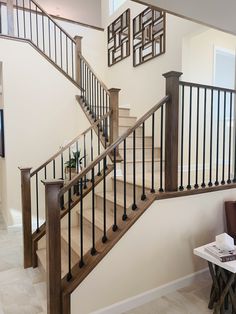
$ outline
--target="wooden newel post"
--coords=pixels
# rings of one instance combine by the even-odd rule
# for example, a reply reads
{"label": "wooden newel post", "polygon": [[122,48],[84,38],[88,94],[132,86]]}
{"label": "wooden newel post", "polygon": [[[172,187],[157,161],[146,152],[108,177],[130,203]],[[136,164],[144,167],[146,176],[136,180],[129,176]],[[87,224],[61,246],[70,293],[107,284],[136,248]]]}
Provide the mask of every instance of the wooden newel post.
{"label": "wooden newel post", "polygon": [[165,134],[165,192],[178,191],[178,141],[179,109],[179,79],[182,73],[173,71],[166,73],[162,75],[166,78],[166,95],[170,95],[170,100],[166,103]]}
{"label": "wooden newel post", "polygon": [[[112,144],[119,136],[119,95],[120,89],[112,88],[113,89],[109,89],[110,95],[110,108],[111,112],[110,123],[110,144]],[[118,149],[117,149],[116,153],[117,155],[119,154]]]}
{"label": "wooden newel post", "polygon": [[30,174],[31,168],[20,168],[21,174],[21,191],[22,209],[22,213],[23,235],[23,240],[24,262],[24,268],[27,268],[32,267],[32,234],[31,201],[31,179]]}
{"label": "wooden newel post", "polygon": [[60,207],[59,192],[63,185],[64,180],[54,180],[52,181],[44,181],[45,187],[45,197],[46,219],[46,261],[47,269],[46,267],[47,287],[47,314],[61,314],[61,235],[60,212]]}
{"label": "wooden newel post", "polygon": [[13,0],[7,0],[7,19],[8,31],[8,35],[10,36],[14,36],[14,13]]}
{"label": "wooden newel post", "polygon": [[76,43],[75,50],[76,48],[75,55],[75,67],[76,77],[76,81],[79,86],[81,86],[81,79],[82,75],[81,70],[82,70],[81,65],[81,60],[80,56],[82,53],[82,38],[84,37],[79,36],[75,36],[74,39]]}

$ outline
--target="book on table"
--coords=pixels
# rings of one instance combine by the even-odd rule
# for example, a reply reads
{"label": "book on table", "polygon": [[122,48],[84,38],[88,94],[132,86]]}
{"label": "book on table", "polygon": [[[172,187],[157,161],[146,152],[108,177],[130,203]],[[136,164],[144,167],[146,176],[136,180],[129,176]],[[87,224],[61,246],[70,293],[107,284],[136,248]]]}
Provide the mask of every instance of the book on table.
{"label": "book on table", "polygon": [[211,255],[216,258],[220,261],[222,262],[226,262],[236,260],[236,246],[234,250],[229,250],[231,251],[219,249],[216,245],[205,246],[206,253],[207,252]]}

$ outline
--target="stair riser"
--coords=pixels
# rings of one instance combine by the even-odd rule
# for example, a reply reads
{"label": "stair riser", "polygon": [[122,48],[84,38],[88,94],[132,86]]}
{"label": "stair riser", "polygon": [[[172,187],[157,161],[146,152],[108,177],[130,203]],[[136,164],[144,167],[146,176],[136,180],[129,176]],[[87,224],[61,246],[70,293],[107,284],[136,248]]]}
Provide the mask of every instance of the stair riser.
{"label": "stair riser", "polygon": [[[133,174],[133,162],[127,162],[126,165],[126,175]],[[137,174],[143,173],[142,172],[142,162],[140,162],[136,161],[136,164],[135,169]],[[145,173],[151,173],[152,169],[152,163],[150,162],[145,162]],[[159,172],[160,170],[160,162],[154,162],[154,166],[155,172]],[[122,175],[124,172],[124,166],[123,161],[120,165],[120,168],[122,172]],[[163,166],[164,168],[164,163]]]}
{"label": "stair riser", "polygon": [[[133,148],[133,139],[132,137],[128,137],[126,140],[126,148]],[[148,148],[152,147],[152,138],[150,137],[145,137],[145,147],[149,147]],[[142,147],[142,137],[136,137],[136,146],[140,148]],[[122,148],[123,147],[123,143],[120,147]]]}
{"label": "stair riser", "polygon": [[[142,149],[136,149],[135,155],[136,161],[142,161],[142,157],[143,151]],[[133,161],[133,150],[128,149],[127,151],[126,149],[126,155],[127,161]],[[145,149],[145,159],[146,159],[150,160],[152,157],[152,150],[150,149]],[[154,151],[154,158],[156,159],[160,157],[160,150],[157,148],[155,148]],[[123,159],[124,155],[124,150],[120,149],[120,154],[122,157]]]}
{"label": "stair riser", "polygon": [[130,116],[130,109],[120,108],[119,109],[119,116]]}
{"label": "stair riser", "polygon": [[133,126],[137,120],[135,117],[119,117],[119,126]]}
{"label": "stair riser", "polygon": [[[119,136],[123,135],[130,127],[126,126],[119,126]],[[142,135],[142,128],[137,128],[136,131],[136,136],[137,136],[141,137]],[[133,134],[129,135],[132,136],[132,135]]]}
{"label": "stair riser", "polygon": [[[114,214],[114,202],[110,201],[111,200],[106,200],[106,207],[107,213],[109,210],[109,214]],[[101,210],[103,210],[103,205],[104,201],[103,197],[96,195],[96,207]],[[123,214],[124,210],[123,206],[121,206],[117,204],[117,216],[121,217]],[[129,208],[132,204],[133,203],[127,203],[127,208]],[[123,200],[122,201],[123,203]]]}
{"label": "stair riser", "polygon": [[[121,181],[117,180],[116,185],[117,193],[121,195],[124,195],[124,183]],[[133,184],[127,182],[126,185],[126,194],[129,195],[133,195]],[[140,186],[136,186],[136,195],[137,199],[140,199],[142,194],[142,188]],[[113,188],[114,190],[114,180],[112,180]],[[147,192],[150,190],[146,189]]]}

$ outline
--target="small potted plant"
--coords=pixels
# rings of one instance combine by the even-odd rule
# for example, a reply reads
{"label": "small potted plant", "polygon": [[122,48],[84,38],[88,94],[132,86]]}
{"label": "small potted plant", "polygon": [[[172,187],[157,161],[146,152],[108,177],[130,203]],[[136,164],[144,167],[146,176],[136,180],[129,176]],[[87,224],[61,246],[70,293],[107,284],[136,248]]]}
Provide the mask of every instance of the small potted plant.
{"label": "small potted plant", "polygon": [[66,162],[65,163],[65,173],[68,174],[74,175],[81,172],[82,168],[82,160],[86,157],[84,156],[80,157],[81,152],[79,151],[74,151],[72,152],[73,156]]}

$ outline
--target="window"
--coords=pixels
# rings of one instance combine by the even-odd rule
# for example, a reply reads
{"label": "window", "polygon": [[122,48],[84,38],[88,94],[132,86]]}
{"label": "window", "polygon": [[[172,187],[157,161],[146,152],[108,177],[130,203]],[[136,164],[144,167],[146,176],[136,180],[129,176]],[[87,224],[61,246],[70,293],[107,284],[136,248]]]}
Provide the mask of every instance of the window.
{"label": "window", "polygon": [[126,2],[126,0],[110,0],[110,4],[109,8],[110,14],[111,16],[122,4]]}

